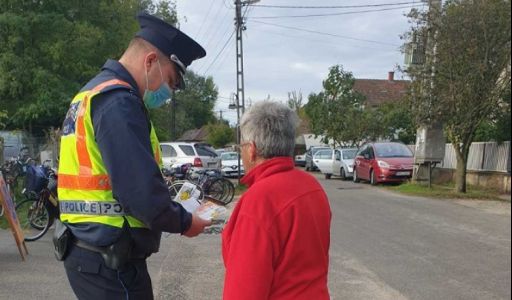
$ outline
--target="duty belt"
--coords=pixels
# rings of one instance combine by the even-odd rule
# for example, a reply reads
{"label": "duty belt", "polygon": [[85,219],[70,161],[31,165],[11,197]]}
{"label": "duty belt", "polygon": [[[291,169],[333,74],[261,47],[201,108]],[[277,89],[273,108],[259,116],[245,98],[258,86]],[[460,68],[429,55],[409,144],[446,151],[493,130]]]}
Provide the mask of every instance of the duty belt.
{"label": "duty belt", "polygon": [[80,201],[60,200],[60,212],[63,214],[70,214],[91,215],[114,216],[124,216],[125,214],[124,210],[122,206],[119,202],[113,201]]}

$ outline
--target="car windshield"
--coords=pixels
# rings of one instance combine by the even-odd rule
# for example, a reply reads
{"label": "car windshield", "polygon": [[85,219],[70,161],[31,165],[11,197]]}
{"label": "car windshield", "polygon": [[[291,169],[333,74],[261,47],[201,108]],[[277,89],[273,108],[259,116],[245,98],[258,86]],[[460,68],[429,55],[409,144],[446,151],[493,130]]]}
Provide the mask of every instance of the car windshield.
{"label": "car windshield", "polygon": [[221,159],[222,161],[233,160],[237,160],[238,158],[238,156],[236,152],[232,152],[228,153],[222,153],[221,155]]}
{"label": "car windshield", "polygon": [[317,153],[318,151],[323,150],[330,149],[326,147],[321,147],[319,148],[312,148],[311,151],[313,155]]}
{"label": "car windshield", "polygon": [[343,155],[343,159],[346,160],[350,159],[354,159],[356,155],[357,151],[357,150],[353,149],[355,150],[344,150],[342,151]]}
{"label": "car windshield", "polygon": [[379,157],[383,158],[390,157],[413,157],[413,155],[410,149],[406,146],[402,144],[394,143],[388,143],[384,144],[375,144],[376,156]]}
{"label": "car windshield", "polygon": [[202,144],[195,144],[195,147],[197,152],[199,156],[206,156],[213,157],[217,157],[218,155],[213,148],[209,147],[208,145]]}

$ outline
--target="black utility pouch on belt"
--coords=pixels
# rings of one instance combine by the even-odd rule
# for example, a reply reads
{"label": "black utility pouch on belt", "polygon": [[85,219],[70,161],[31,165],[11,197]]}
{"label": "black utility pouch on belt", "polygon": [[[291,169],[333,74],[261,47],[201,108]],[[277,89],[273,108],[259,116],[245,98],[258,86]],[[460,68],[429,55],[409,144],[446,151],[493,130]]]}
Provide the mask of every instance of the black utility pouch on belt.
{"label": "black utility pouch on belt", "polygon": [[133,239],[132,241],[126,221],[119,239],[113,244],[109,246],[103,247],[94,246],[77,239],[74,243],[78,247],[92,251],[100,254],[102,257],[106,266],[111,269],[116,270],[120,270],[126,263],[132,259],[132,252],[134,245]]}
{"label": "black utility pouch on belt", "polygon": [[121,269],[131,258],[132,251],[134,244],[129,232],[125,227],[121,236],[117,242],[109,246],[104,248],[105,250],[104,252],[100,252],[104,260],[106,266],[112,269],[117,270]]}
{"label": "black utility pouch on belt", "polygon": [[55,256],[58,261],[62,261],[65,259],[71,245],[73,241],[73,236],[71,232],[60,220],[56,219],[55,222],[55,229],[53,237],[54,251]]}

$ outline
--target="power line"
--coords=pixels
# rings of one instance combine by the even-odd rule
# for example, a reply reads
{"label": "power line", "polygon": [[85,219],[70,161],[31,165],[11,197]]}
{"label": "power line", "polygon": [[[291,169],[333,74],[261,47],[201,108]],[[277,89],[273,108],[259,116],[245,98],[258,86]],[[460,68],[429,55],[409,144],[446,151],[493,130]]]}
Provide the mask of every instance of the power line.
{"label": "power line", "polygon": [[322,32],[311,30],[295,27],[276,24],[253,20],[250,20],[253,22],[263,24],[265,25],[278,27],[299,31],[312,33],[322,35],[340,38],[365,42],[378,44],[385,45],[394,46],[396,47],[401,45],[384,42],[372,40],[356,38],[352,37],[334,34]]}
{"label": "power line", "polygon": [[[221,20],[226,20],[220,25],[227,25],[224,32],[221,32],[223,26],[215,26],[219,29],[210,35],[204,35],[206,40],[203,45],[206,49],[210,49],[215,54],[222,42],[229,34],[231,27],[231,22],[227,21],[226,17],[229,12],[229,9],[225,9],[225,13]],[[206,60],[202,61],[201,65],[197,69],[199,74],[208,64],[210,55]],[[215,37],[216,42],[212,43]],[[212,23],[209,27],[214,27]],[[205,33],[209,31],[206,29]],[[218,7],[222,8],[222,5]],[[217,16],[220,11],[219,9]],[[215,2],[214,0],[210,1]],[[215,20],[212,21],[215,22]]]}
{"label": "power line", "polygon": [[230,2],[226,0],[223,0],[224,4],[225,7],[229,9],[234,9],[234,6],[228,3]]}
{"label": "power line", "polygon": [[[296,39],[304,41],[308,41],[318,43],[322,43],[327,45],[336,46],[348,46],[345,44],[341,43],[341,41],[333,41],[332,39],[326,40],[314,39],[301,36],[292,35],[283,33],[275,32],[267,30],[260,28],[254,28],[254,29],[259,31],[264,32],[267,34],[271,34],[286,37],[284,38]],[[362,46],[356,45],[348,45],[349,46],[355,48],[368,49],[372,50],[383,51],[383,48],[369,47]],[[394,48],[389,48],[390,50],[395,49],[391,51],[398,51],[395,46]]]}
{"label": "power line", "polygon": [[415,4],[416,2],[412,1],[414,2],[398,2],[394,3],[376,4],[351,5],[347,5],[325,6],[304,6],[282,5],[251,5],[254,7],[264,8],[289,9],[342,9],[355,8],[376,7],[393,6],[402,5]]}
{"label": "power line", "polygon": [[[211,24],[214,24],[214,21],[215,23],[219,14],[222,9],[223,5],[219,5],[217,8],[216,12],[213,17]],[[205,33],[200,36],[208,37],[208,32],[212,30],[211,29],[215,28],[214,26],[210,26],[203,32]],[[197,38],[200,39],[199,35]],[[217,2],[212,0],[211,0],[213,2]],[[212,35],[214,35],[213,33]],[[209,16],[209,13],[208,14]]]}
{"label": "power line", "polygon": [[[228,21],[227,23],[225,22],[222,24],[227,24],[226,29],[223,34],[220,35],[218,40],[217,43],[214,44],[214,40],[218,35],[215,33],[211,34],[208,38],[205,44],[206,46],[211,45],[216,45],[212,48],[215,49],[219,46],[220,42],[222,39],[221,37],[226,36],[229,32],[231,25],[232,24]],[[219,20],[230,20],[229,19],[225,17],[227,17],[230,11],[229,10],[225,10],[223,17]],[[221,32],[219,26],[219,30],[216,32]]]}
{"label": "power line", "polygon": [[231,40],[234,35],[235,31],[234,29],[233,31],[226,42],[225,43],[221,50],[219,52],[214,59],[207,68],[204,73],[203,76],[205,76],[210,69],[217,60],[222,52],[223,52]]}
{"label": "power line", "polygon": [[307,18],[326,17],[330,17],[346,15],[350,15],[367,13],[385,11],[392,10],[396,10],[408,8],[422,7],[423,5],[419,5],[415,4],[417,5],[411,5],[398,7],[386,8],[367,10],[351,11],[347,12],[333,13],[322,14],[306,15],[284,16],[276,16],[250,17],[253,19],[288,19]]}
{"label": "power line", "polygon": [[196,37],[199,37],[199,35],[210,14],[212,10],[213,5],[215,1],[211,1],[210,7],[209,8],[207,14],[203,20],[196,34]]}

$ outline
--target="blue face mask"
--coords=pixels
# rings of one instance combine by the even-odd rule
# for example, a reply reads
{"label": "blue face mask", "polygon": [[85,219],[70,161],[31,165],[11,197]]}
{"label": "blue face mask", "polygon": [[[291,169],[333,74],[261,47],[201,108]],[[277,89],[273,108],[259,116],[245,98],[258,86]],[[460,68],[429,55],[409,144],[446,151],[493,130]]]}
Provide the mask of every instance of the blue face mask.
{"label": "blue face mask", "polygon": [[158,89],[154,91],[149,90],[148,87],[149,83],[148,82],[148,75],[146,69],[146,89],[143,98],[145,104],[148,109],[154,109],[160,107],[166,103],[166,102],[171,100],[172,96],[172,91],[168,84],[163,80],[163,76],[160,65],[159,60],[158,63],[162,79],[162,83]]}

